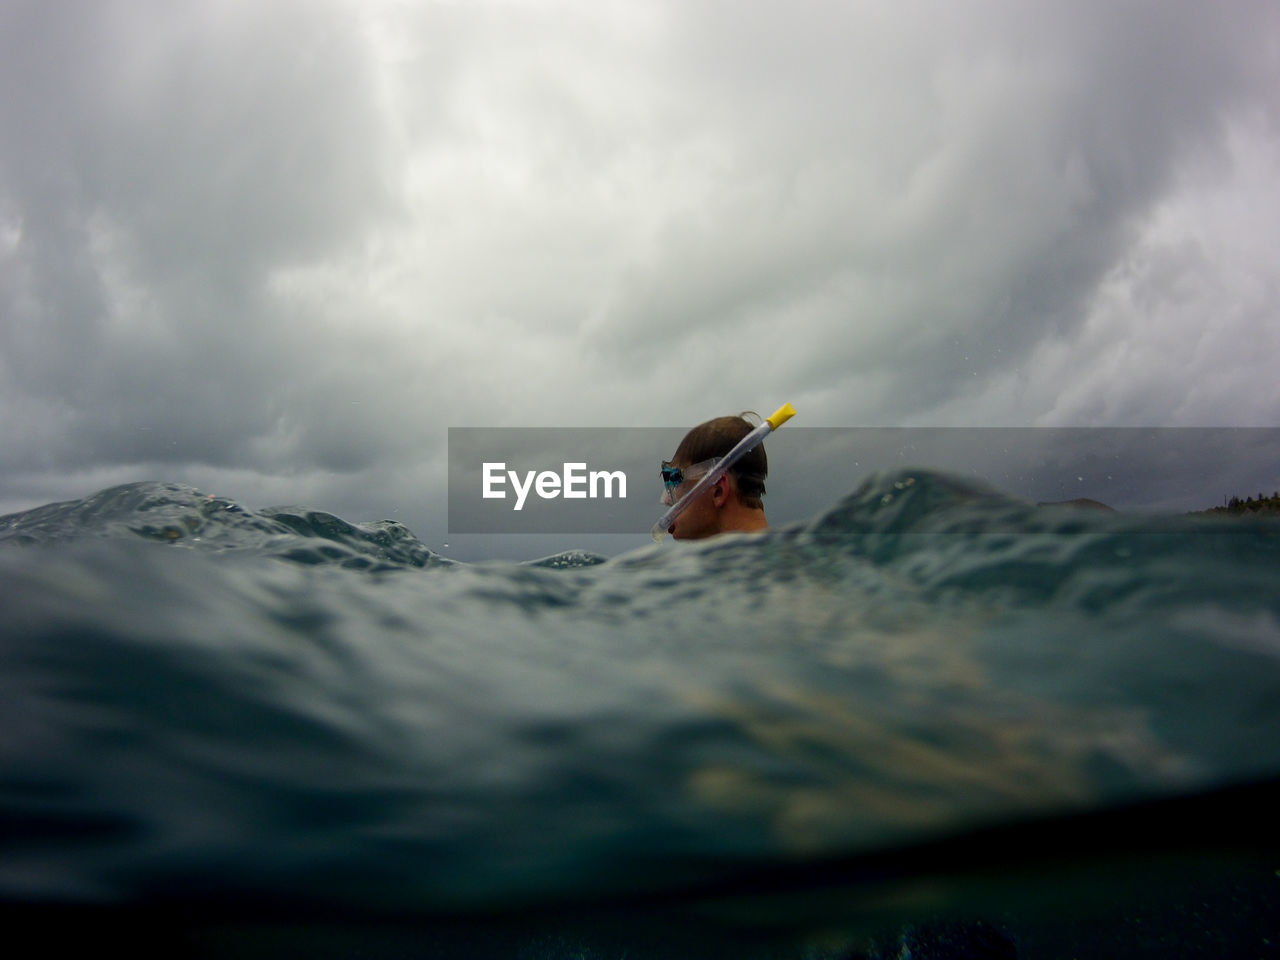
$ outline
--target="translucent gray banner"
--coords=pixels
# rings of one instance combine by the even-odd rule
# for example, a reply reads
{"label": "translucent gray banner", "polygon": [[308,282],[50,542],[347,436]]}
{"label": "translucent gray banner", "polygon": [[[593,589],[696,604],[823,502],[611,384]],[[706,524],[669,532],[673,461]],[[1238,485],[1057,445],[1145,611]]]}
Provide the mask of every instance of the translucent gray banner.
{"label": "translucent gray banner", "polygon": [[[766,440],[770,469],[766,510],[773,525],[808,519],[850,493],[870,474],[907,469],[928,469],[980,480],[1012,495],[1042,503],[1088,497],[1118,509],[1181,512],[1220,506],[1229,496],[1269,495],[1280,487],[1280,428],[810,428],[787,425]],[[659,463],[672,455],[687,427],[663,428],[449,428],[449,532],[454,534],[487,533],[644,534],[662,512]]]}

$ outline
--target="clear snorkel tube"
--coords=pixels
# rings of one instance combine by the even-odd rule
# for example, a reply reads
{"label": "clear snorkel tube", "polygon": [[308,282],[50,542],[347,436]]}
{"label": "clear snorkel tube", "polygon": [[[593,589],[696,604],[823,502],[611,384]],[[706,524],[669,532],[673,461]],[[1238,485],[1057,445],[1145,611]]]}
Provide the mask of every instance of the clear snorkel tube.
{"label": "clear snorkel tube", "polygon": [[787,402],[740,441],[711,469],[698,480],[693,488],[676,502],[653,526],[651,534],[655,541],[662,541],[674,520],[698,496],[722,477],[740,458],[760,444],[768,434],[779,427],[794,415],[796,410]]}

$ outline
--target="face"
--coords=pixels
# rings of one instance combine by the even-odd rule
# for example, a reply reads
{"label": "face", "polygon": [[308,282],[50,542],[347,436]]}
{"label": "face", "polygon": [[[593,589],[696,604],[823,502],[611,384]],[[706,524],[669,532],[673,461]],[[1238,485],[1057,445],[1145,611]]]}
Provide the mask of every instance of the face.
{"label": "face", "polygon": [[[676,540],[693,540],[711,536],[719,532],[719,512],[716,505],[718,497],[722,500],[727,479],[722,477],[692,500],[673,521],[668,531]],[[681,496],[687,495],[704,471],[695,473],[691,472],[690,478],[672,491],[673,502],[678,502]]]}

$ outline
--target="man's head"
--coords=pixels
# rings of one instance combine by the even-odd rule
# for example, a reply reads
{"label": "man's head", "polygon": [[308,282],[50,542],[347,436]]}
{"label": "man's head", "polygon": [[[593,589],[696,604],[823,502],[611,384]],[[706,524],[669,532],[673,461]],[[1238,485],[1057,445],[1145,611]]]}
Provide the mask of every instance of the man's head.
{"label": "man's head", "polygon": [[[697,539],[727,532],[760,530],[766,527],[762,498],[764,494],[768,467],[764,446],[760,444],[737,461],[726,474],[705,490],[673,521],[670,531],[676,539]],[[756,426],[744,416],[726,416],[704,422],[688,432],[678,447],[669,465],[688,472],[683,484],[670,491],[673,501],[688,493],[697,479],[707,471],[716,458],[723,457]]]}

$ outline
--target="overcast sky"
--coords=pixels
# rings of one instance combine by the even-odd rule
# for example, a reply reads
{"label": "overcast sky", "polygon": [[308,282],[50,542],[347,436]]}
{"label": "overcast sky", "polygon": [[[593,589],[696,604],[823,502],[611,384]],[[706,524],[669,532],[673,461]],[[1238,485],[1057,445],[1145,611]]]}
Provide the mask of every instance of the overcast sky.
{"label": "overcast sky", "polygon": [[682,426],[724,413],[794,403],[805,426],[1280,426],[1280,6],[1272,0],[991,0],[987,2],[615,0],[0,0],[0,514],[140,479],[183,480],[254,507],[301,502],[357,521],[398,518],[437,548],[445,535],[446,429],[451,426]]}

